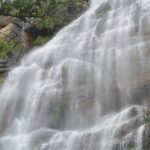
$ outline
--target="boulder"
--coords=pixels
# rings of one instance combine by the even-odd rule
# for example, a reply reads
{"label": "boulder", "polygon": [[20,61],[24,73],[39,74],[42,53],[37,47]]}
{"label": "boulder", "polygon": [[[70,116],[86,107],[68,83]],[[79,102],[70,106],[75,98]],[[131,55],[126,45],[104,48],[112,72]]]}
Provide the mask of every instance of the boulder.
{"label": "boulder", "polygon": [[13,23],[11,23],[6,26],[0,29],[0,38],[8,40],[14,39],[14,37],[17,41],[18,42],[22,41],[21,40],[21,29],[22,31],[21,26],[17,25],[19,24]]}

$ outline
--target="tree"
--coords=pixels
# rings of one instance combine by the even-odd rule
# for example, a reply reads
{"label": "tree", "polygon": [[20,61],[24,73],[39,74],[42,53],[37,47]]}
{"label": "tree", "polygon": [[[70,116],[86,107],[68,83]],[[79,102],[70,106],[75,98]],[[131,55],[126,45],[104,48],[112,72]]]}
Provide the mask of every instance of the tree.
{"label": "tree", "polygon": [[[17,41],[17,37],[12,37],[9,35],[4,35],[5,33],[4,32],[0,32],[0,36],[1,35],[3,34],[4,39],[0,37],[0,58],[12,58],[17,57],[17,60],[20,59],[20,54],[24,53],[28,49],[36,45],[41,45],[43,44],[50,39],[50,37],[62,27],[78,16],[86,7],[88,3],[88,0],[0,0],[0,20],[2,24],[1,24],[0,28],[4,28],[3,27],[8,25],[8,21],[3,21],[2,19],[6,18],[10,21],[8,17],[16,21],[12,23],[19,27],[19,30],[21,30],[20,35],[21,33],[21,40]],[[27,45],[29,44],[25,44],[30,40],[25,40],[28,39],[32,39],[30,43],[32,44],[28,46]],[[3,74],[1,78],[1,73],[0,72],[0,83],[2,79],[3,81]],[[8,37],[9,41],[8,43],[7,39]],[[6,23],[4,25],[3,22],[4,22]],[[28,37],[26,38],[23,37]],[[28,41],[26,42],[23,41]]]}
{"label": "tree", "polygon": [[87,3],[87,0],[25,0],[27,1],[21,0],[0,0],[0,15],[5,16],[9,16],[18,18],[24,22],[27,22],[31,24],[32,25],[36,25],[40,28],[44,27],[48,28],[52,28],[57,24],[66,24],[80,13],[84,8]]}
{"label": "tree", "polygon": [[[47,41],[50,37],[62,27],[78,16],[86,7],[88,3],[87,4],[87,0],[0,0],[0,17],[5,18],[3,17],[7,17],[16,18],[17,22],[21,22],[22,26],[20,26],[22,31],[24,31],[20,33],[27,33],[20,36],[24,37],[25,34],[29,37],[33,38],[33,42],[29,47],[24,46],[23,42],[21,43],[22,44],[18,43],[14,45],[20,48],[20,45],[26,50],[32,46],[36,45],[40,45]],[[7,44],[5,41],[4,43],[6,46],[7,48]],[[11,48],[9,46],[7,49]],[[2,47],[0,47],[1,51]]]}

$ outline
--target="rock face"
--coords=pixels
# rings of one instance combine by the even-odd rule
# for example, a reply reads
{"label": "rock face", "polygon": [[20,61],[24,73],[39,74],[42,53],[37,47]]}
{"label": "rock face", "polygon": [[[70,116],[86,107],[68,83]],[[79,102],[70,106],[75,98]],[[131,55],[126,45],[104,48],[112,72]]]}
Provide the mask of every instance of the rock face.
{"label": "rock face", "polygon": [[145,127],[145,129],[143,133],[143,149],[141,150],[149,150],[150,148],[150,124],[147,124]]}
{"label": "rock face", "polygon": [[19,56],[17,57],[13,57],[5,59],[0,59],[0,75],[3,74],[5,75],[9,72],[7,71],[11,71],[9,70],[16,65],[21,57]]}
{"label": "rock face", "polygon": [[33,43],[33,39],[31,35],[26,32],[25,31],[24,29],[21,34],[21,39],[22,47],[23,45],[24,49],[27,49],[31,47]]}
{"label": "rock face", "polygon": [[0,74],[4,74],[8,72],[9,68],[7,64],[7,60],[0,59]]}
{"label": "rock face", "polygon": [[15,23],[16,21],[16,19],[12,17],[4,17],[0,16],[0,29],[6,26],[11,23]]}
{"label": "rock face", "polygon": [[11,40],[15,39],[17,42],[21,42],[21,34],[22,26],[20,21],[19,23],[16,19],[9,17],[3,17],[1,21],[0,22],[0,38],[2,38],[6,40]]}
{"label": "rock face", "polygon": [[[22,49],[26,49],[25,50],[30,48],[32,44],[32,38],[23,28],[23,23],[14,18],[10,17],[1,17],[0,24],[0,39],[1,39],[5,40],[9,42],[9,41],[13,41],[17,43],[22,46]],[[13,56],[10,57],[4,60],[5,59],[0,60],[0,74],[6,74],[9,69],[10,71],[10,68],[18,63],[18,61],[23,54],[23,52],[19,53],[19,54],[14,52]],[[28,26],[27,27],[28,29]]]}
{"label": "rock face", "polygon": [[[0,22],[0,38],[7,40],[16,40],[16,42],[20,43],[24,48],[28,48],[31,47],[32,42],[32,38],[31,35],[26,32],[26,29],[31,26],[29,26],[26,24],[22,23],[22,22],[10,17],[2,17],[2,20]],[[25,27],[25,29],[24,29],[24,25]]]}

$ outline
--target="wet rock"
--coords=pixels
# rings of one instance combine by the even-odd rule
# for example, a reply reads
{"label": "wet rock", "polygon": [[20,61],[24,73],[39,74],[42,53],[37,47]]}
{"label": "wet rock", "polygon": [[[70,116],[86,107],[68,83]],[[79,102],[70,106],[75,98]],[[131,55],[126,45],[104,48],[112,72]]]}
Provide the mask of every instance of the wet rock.
{"label": "wet rock", "polygon": [[14,66],[17,65],[18,62],[20,58],[19,59],[19,55],[18,57],[13,57],[5,59],[0,59],[0,74],[7,74],[10,69]]}
{"label": "wet rock", "polygon": [[145,120],[143,116],[135,116],[137,117],[132,117],[134,118],[130,119],[121,125],[116,129],[115,137],[120,138],[124,136],[128,133],[129,133],[136,128],[142,125],[143,123],[144,125]]}
{"label": "wet rock", "polygon": [[145,127],[145,129],[143,135],[143,150],[149,150],[150,148],[150,124],[147,124]]}
{"label": "wet rock", "polygon": [[0,68],[0,73],[3,73],[1,74],[6,73],[7,73],[9,69],[10,68]]}
{"label": "wet rock", "polygon": [[101,5],[99,5],[101,6],[97,8],[95,12],[96,13],[98,18],[100,18],[102,16],[111,9],[110,3],[109,2],[105,2]]}
{"label": "wet rock", "polygon": [[5,59],[0,59],[0,74],[6,74],[7,73],[9,69],[7,65],[7,62],[9,62]]}

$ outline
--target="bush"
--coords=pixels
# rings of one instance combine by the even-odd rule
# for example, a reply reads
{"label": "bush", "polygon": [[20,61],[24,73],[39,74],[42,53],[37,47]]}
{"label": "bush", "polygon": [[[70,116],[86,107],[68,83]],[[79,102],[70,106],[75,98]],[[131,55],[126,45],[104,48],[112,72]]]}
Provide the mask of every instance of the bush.
{"label": "bush", "polygon": [[11,56],[12,55],[13,43],[12,42],[8,42],[2,39],[0,39],[0,57],[2,58],[6,58]]}
{"label": "bush", "polygon": [[16,42],[12,40],[8,41],[3,39],[0,39],[0,58],[4,58],[3,59],[11,57],[15,52],[18,52],[22,50],[22,49],[21,45],[17,44],[16,43]]}
{"label": "bush", "polygon": [[43,45],[51,39],[48,37],[46,37],[38,36],[34,42],[34,46],[39,46]]}

